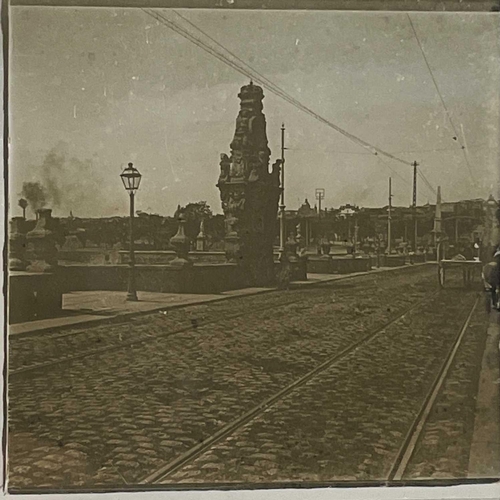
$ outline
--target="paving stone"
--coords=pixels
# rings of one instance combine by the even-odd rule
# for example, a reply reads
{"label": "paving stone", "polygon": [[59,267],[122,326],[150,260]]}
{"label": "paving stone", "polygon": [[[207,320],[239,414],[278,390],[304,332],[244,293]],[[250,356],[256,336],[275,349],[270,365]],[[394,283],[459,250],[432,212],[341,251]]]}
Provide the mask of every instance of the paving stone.
{"label": "paving stone", "polygon": [[[273,480],[307,479],[312,480],[346,480],[382,478],[400,446],[403,437],[425,395],[424,387],[430,387],[443,355],[463,321],[463,315],[476,296],[458,296],[446,298],[455,306],[447,318],[447,323],[438,325],[441,338],[438,342],[433,335],[427,333],[428,328],[425,322],[435,322],[440,318],[415,316],[403,326],[399,324],[394,326],[401,340],[388,351],[383,337],[359,350],[353,356],[338,364],[340,368],[328,370],[269,409],[237,432],[221,446],[216,444],[210,451],[211,463],[224,465],[216,472],[196,474],[197,481],[224,482],[249,482],[269,475],[269,470],[274,470]],[[244,461],[251,459],[252,466],[245,465],[236,471],[230,469],[226,457],[229,446],[233,446],[234,453],[250,452]],[[276,454],[263,453],[271,444],[284,445],[283,439],[276,431],[276,426],[282,426],[288,416],[286,441],[289,445],[287,461],[278,446],[273,450]],[[319,422],[317,409],[337,406],[336,401],[341,403],[334,423]],[[329,452],[321,464],[322,472],[318,471],[318,458],[323,452],[325,429],[330,424],[339,429],[330,433]],[[416,371],[407,365],[413,363],[418,367],[425,360],[427,367],[420,383],[406,381],[408,374]],[[370,405],[366,404],[365,391],[371,394],[375,393],[379,396]],[[335,400],[323,388],[335,385]],[[374,359],[381,368],[376,374],[370,368]],[[214,452],[220,457],[218,462],[213,461]],[[254,448],[260,448],[263,452],[251,453]],[[262,456],[270,460],[253,460]],[[335,453],[330,450],[343,450],[344,453]],[[440,304],[438,310],[445,310],[444,305]],[[204,461],[202,455],[195,463]],[[438,462],[443,466],[450,461]],[[371,421],[363,421],[368,415]],[[372,435],[379,435],[375,441]]]}
{"label": "paving stone", "polygon": [[[155,314],[130,323],[73,330],[72,336],[48,332],[44,337],[14,340],[11,344],[11,369],[36,360],[55,359],[63,354],[85,349],[99,336],[106,345],[113,346],[119,336],[148,339],[144,343],[103,353],[47,369],[42,377],[35,373],[10,379],[10,425],[9,446],[11,466],[35,464],[39,459],[33,455],[34,445],[23,444],[23,439],[38,439],[43,433],[65,441],[64,447],[85,452],[75,458],[79,465],[62,463],[64,473],[86,487],[116,481],[119,474],[132,481],[137,481],[209,436],[219,428],[302,375],[331,353],[338,352],[386,321],[394,314],[426,296],[435,286],[435,271],[424,267],[394,272],[382,280],[369,276],[336,285],[240,298],[209,305],[205,319],[215,323],[200,325],[197,330],[170,335],[185,319],[190,309],[171,311],[167,320]],[[314,397],[301,403],[294,402],[290,419],[280,416],[286,428],[276,426],[254,445],[252,435],[241,449],[244,454],[260,453],[288,459],[295,442],[288,438],[289,427],[299,413],[304,429],[311,420],[310,415],[303,415],[304,406],[314,408],[317,415],[325,405],[314,404]],[[379,379],[384,380],[392,374],[368,353],[359,363],[380,368]],[[13,472],[9,480],[13,486],[27,483],[23,474]],[[118,470],[107,474],[100,471],[102,456]],[[352,392],[359,385],[348,379],[343,381],[342,391]],[[339,386],[330,382],[328,399],[335,399]],[[30,471],[31,484],[40,484],[40,471]],[[348,410],[333,418],[356,418],[356,413]],[[271,442],[278,436],[277,447],[263,448],[262,444]],[[42,455],[55,452],[51,447],[40,446]],[[406,382],[405,391],[411,391],[413,371]],[[344,309],[331,304],[332,293]],[[399,424],[397,417],[389,422],[396,430]],[[40,419],[36,427],[29,423],[29,418]],[[297,301],[301,308],[290,308],[290,301]],[[238,318],[228,317],[238,311],[246,313]],[[369,393],[376,403],[378,394],[374,391]],[[400,419],[401,426],[408,420],[404,414]],[[264,316],[258,309],[269,306]],[[334,442],[339,434],[336,430],[332,435]],[[358,308],[364,304],[369,314]],[[268,465],[264,475],[269,480]],[[73,389],[67,390],[69,379]],[[391,312],[384,306],[391,303]],[[250,468],[248,478],[255,474]],[[353,313],[357,307],[362,313]]]}

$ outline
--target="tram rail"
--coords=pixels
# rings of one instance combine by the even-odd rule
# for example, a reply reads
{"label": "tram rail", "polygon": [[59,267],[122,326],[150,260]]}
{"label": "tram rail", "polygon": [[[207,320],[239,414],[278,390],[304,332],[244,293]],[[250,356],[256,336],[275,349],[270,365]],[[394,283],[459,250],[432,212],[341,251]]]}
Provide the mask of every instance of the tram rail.
{"label": "tram rail", "polygon": [[[264,306],[256,308],[247,306],[244,310],[231,314],[224,312],[217,311],[212,319],[202,320],[204,318],[188,319],[184,326],[156,334],[144,333],[131,339],[112,341],[108,345],[87,349],[81,352],[64,355],[58,358],[9,369],[9,377],[16,377],[52,367],[65,364],[88,357],[140,345],[156,340],[165,338],[195,329],[229,320],[234,320],[249,315],[291,306],[303,302],[302,298],[294,298],[282,301],[282,296],[274,294],[279,299],[278,303],[272,301]],[[84,330],[78,330],[74,332],[55,332],[48,340],[55,341],[69,337],[87,336],[88,332]],[[322,289],[332,287],[332,282],[317,284],[314,288]],[[10,339],[11,343],[28,339],[33,339],[33,337]],[[348,276],[341,278],[343,282],[357,277],[355,276]],[[130,323],[130,318],[121,324]],[[98,327],[102,329],[110,325],[106,325]],[[157,310],[155,315],[160,314]]]}
{"label": "tram rail", "polygon": [[421,407],[421,408],[407,434],[392,466],[387,479],[390,481],[402,481],[406,471],[410,463],[425,427],[427,421],[449,372],[459,348],[466,333],[473,314],[480,300],[480,296],[478,295],[468,315],[452,345]]}
{"label": "tram rail", "polygon": [[289,394],[314,378],[355,351],[363,345],[369,342],[389,327],[396,323],[411,311],[432,300],[438,295],[439,290],[406,308],[384,324],[368,333],[360,339],[339,352],[331,355],[323,362],[298,379],[224,426],[215,433],[176,458],[142,479],[138,484],[159,484],[166,479],[197,458],[223,439],[237,431],[249,422],[260,416],[263,412],[283,399]]}

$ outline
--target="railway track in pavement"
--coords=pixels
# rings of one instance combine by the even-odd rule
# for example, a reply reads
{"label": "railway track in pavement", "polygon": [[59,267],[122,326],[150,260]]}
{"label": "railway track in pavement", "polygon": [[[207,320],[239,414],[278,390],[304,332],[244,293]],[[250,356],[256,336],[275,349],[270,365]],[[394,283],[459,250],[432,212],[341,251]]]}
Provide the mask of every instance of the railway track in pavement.
{"label": "railway track in pavement", "polygon": [[[354,286],[365,287],[367,292],[377,286],[380,276],[372,275],[357,284],[356,279],[361,277],[346,277],[331,283],[320,284],[308,290],[308,297],[305,299],[298,289],[287,293],[273,292],[266,294],[266,303],[262,306],[252,307],[253,297],[238,298],[227,302],[221,302],[209,305],[193,306],[175,310],[171,312],[162,311],[130,319],[120,324],[112,325],[107,324],[87,329],[73,329],[46,334],[10,338],[9,376],[14,377],[65,364],[85,358],[140,345],[207,326],[239,319],[253,315],[258,317],[269,311],[275,311],[302,303],[304,308],[322,301],[325,289],[336,289],[348,286],[348,282],[354,282]],[[148,326],[159,321],[161,323],[154,334]],[[116,336],[107,333],[113,326],[121,330]],[[40,344],[51,344],[48,349],[40,348]],[[135,327],[133,333],[131,326]]]}
{"label": "railway track in pavement", "polygon": [[[366,348],[370,342],[391,328],[397,328],[399,322],[412,312],[416,311],[424,305],[434,301],[440,292],[436,292],[401,312],[384,325],[369,333],[340,352],[334,353],[323,362],[301,377],[242,415],[227,424],[212,435],[162,467],[144,477],[139,483],[146,485],[177,484],[177,477],[183,483],[189,483],[189,470],[195,471],[197,466],[195,461],[222,442],[233,436],[235,442],[239,441],[236,435],[261,417],[271,409],[300,389],[319,378],[333,366],[354,355],[359,349]],[[448,347],[447,352],[417,411],[413,413],[413,417],[396,453],[392,454],[390,465],[386,467],[386,473],[382,479],[390,483],[403,480],[429,416],[466,333],[472,316],[481,298],[477,296],[465,319],[461,324],[457,334]],[[202,485],[220,486],[221,482],[208,479]],[[194,482],[199,485],[201,479]]]}
{"label": "railway track in pavement", "polygon": [[[191,483],[207,485],[290,482],[290,478],[317,483],[339,479],[369,480],[386,478],[416,417],[444,359],[472,303],[472,293],[459,290],[436,291],[433,269],[397,274],[394,278],[366,277],[299,292],[283,293],[283,306],[278,307],[271,294],[230,304],[248,313],[234,319],[223,319],[231,311],[221,307],[212,313],[221,319],[178,335],[167,336],[176,324],[158,314],[147,325],[131,325],[130,335],[152,334],[147,341],[125,349],[112,350],[71,363],[60,363],[18,374],[10,382],[10,482],[16,490],[38,484],[49,464],[52,472],[42,485],[104,487],[142,485],[149,487],[182,487]],[[375,459],[363,477],[348,460],[361,465],[364,458],[355,455],[366,448],[373,453],[387,453],[392,463]],[[37,351],[37,360],[69,349],[62,339],[51,338],[45,348]],[[390,450],[384,450],[378,439],[394,432]],[[376,435],[366,435],[365,424],[375,428]],[[199,319],[204,309],[187,308]],[[33,349],[39,348],[41,339],[31,339]],[[187,322],[193,316],[185,315],[179,318]],[[155,340],[156,333],[167,333]],[[117,329],[107,333],[116,337]],[[217,318],[206,315],[204,320]]]}
{"label": "railway track in pavement", "polygon": [[426,425],[427,420],[434,406],[452,365],[466,333],[473,314],[480,301],[480,296],[478,296],[473,305],[463,325],[460,329],[438,373],[434,382],[429,390],[418,414],[408,432],[392,466],[387,478],[390,481],[402,481],[414,454],[418,443]]}

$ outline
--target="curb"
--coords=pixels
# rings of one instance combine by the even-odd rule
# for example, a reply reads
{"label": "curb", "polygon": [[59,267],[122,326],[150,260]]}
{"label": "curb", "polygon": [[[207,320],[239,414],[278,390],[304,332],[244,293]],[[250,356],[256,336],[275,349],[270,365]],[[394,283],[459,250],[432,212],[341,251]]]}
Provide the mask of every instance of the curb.
{"label": "curb", "polygon": [[[8,332],[8,336],[18,338],[32,336],[50,331],[52,332],[74,328],[82,328],[108,324],[113,324],[124,322],[130,318],[143,316],[156,313],[165,310],[174,310],[192,306],[209,304],[222,301],[280,291],[277,287],[259,290],[246,294],[231,294],[197,302],[159,306],[145,311],[134,311],[119,313],[115,315],[84,320],[80,322],[70,323],[52,326],[35,327],[31,330],[15,333]],[[318,286],[332,282],[374,274],[413,268],[431,264],[437,264],[434,262],[426,262],[409,265],[387,268],[376,268],[372,270],[342,275],[331,275],[331,278],[327,278],[316,281],[298,281],[290,283],[290,289],[298,289],[308,287]],[[13,324],[8,327],[9,330],[17,325]]]}

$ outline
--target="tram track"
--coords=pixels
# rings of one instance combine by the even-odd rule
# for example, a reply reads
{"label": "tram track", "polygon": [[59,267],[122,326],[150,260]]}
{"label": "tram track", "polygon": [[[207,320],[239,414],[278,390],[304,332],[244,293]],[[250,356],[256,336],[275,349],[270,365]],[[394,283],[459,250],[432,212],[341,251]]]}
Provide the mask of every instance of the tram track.
{"label": "tram track", "polygon": [[[196,329],[232,320],[237,320],[246,316],[264,313],[268,311],[284,308],[303,303],[303,299],[299,296],[292,299],[283,301],[282,297],[278,296],[278,303],[273,301],[261,307],[246,307],[242,310],[232,314],[228,314],[224,311],[217,311],[212,319],[203,320],[199,318],[191,320],[181,327],[175,328],[156,334],[144,333],[127,340],[120,337],[118,342],[113,341],[108,345],[85,350],[86,351],[64,355],[56,359],[52,359],[17,368],[9,369],[9,377],[15,377],[79,360],[90,356],[94,356],[127,348],[166,338]],[[46,340],[57,342],[61,339],[72,339],[78,336],[86,337],[89,333],[85,330],[67,333],[57,332]],[[313,288],[317,289],[333,288],[331,283],[320,283]],[[11,343],[26,340],[32,340],[34,337],[26,337],[22,339],[11,339]],[[346,276],[344,282],[357,277]],[[372,278],[376,283],[377,276],[372,274]],[[97,327],[102,329],[109,325]],[[314,302],[314,298],[308,300]],[[97,341],[101,341],[99,335]]]}
{"label": "tram track", "polygon": [[176,458],[142,479],[138,484],[159,484],[207,451],[226,437],[234,433],[262,414],[268,409],[311,380],[358,349],[372,340],[389,327],[395,324],[407,314],[425,303],[430,301],[440,293],[437,291],[400,312],[386,323],[367,334],[341,351],[333,354],[320,364],[276,393],[225,425],[215,433]]}
{"label": "tram track", "polygon": [[[138,347],[45,370],[34,370],[25,377],[16,376],[11,389],[24,397],[11,408],[12,443],[11,463],[29,467],[11,479],[18,488],[38,483],[35,474],[43,474],[46,454],[58,459],[60,470],[47,484],[67,484],[71,473],[86,485],[128,485],[135,488],[223,488],[238,484],[290,484],[290,480],[316,484],[373,481],[385,481],[393,463],[413,423],[476,297],[469,292],[436,290],[430,283],[433,276],[425,274],[410,278],[399,276],[394,280],[362,280],[339,286],[321,286],[322,292],[283,294],[280,300],[297,305],[278,307],[272,296],[244,302],[245,309],[256,313],[241,320],[212,321],[213,325],[180,335],[166,341],[146,342]],[[166,320],[162,315],[147,324],[140,322],[108,331],[111,338],[127,330],[131,335],[161,332],[195,315],[202,320],[241,315],[243,304],[238,301],[232,306],[190,309]],[[465,352],[460,348],[448,380],[428,421],[404,483],[426,457],[421,445],[436,435],[433,424],[449,388],[455,386],[456,367]],[[67,342],[40,340],[16,345],[19,355],[26,347],[33,350],[16,360],[42,360],[45,353],[72,353]],[[479,326],[477,308],[468,332]],[[82,464],[70,462],[76,446]],[[76,347],[87,348],[83,336]],[[95,330],[89,330],[89,341],[96,336]],[[472,340],[468,333],[464,346]]]}
{"label": "tram track", "polygon": [[478,295],[465,321],[459,331],[429,391],[422,405],[420,410],[411,426],[395,459],[388,475],[387,480],[391,482],[396,481],[402,481],[411,461],[416,449],[418,442],[424,431],[427,420],[434,406],[452,365],[459,348],[466,333],[472,317],[481,297],[482,296]]}
{"label": "tram track", "polygon": [[189,331],[193,329],[219,323],[223,321],[238,319],[252,313],[261,313],[279,307],[286,307],[300,302],[300,300],[293,300],[278,305],[274,304],[231,315],[227,315],[208,321],[197,321],[194,326],[193,323],[183,327],[155,335],[147,335],[137,339],[115,343],[104,347],[92,349],[56,360],[39,363],[33,365],[11,370],[9,372],[9,376],[11,377],[42,369],[67,363],[90,356],[143,344],[146,342],[167,337]]}
{"label": "tram track", "polygon": [[[174,485],[170,478],[229,436],[235,433],[247,424],[256,419],[268,409],[282,400],[295,390],[304,385],[332,366],[341,361],[384,331],[396,323],[411,311],[434,299],[440,292],[436,292],[403,311],[382,326],[371,332],[340,352],[329,357],[322,363],[289,385],[237,418],[227,424],[211,436],[154,472],[143,478],[139,483],[145,485],[159,485],[166,481],[170,485]],[[392,462],[389,472],[384,481],[388,484],[392,484],[405,481],[405,472],[410,464],[420,438],[424,431],[427,420],[435,404],[455,358],[467,331],[469,324],[481,297],[478,295],[453,341],[435,378],[428,391],[416,416],[402,442],[401,446]],[[215,487],[222,486],[217,483],[209,483]]]}

